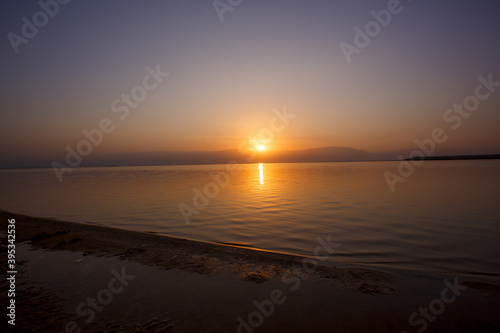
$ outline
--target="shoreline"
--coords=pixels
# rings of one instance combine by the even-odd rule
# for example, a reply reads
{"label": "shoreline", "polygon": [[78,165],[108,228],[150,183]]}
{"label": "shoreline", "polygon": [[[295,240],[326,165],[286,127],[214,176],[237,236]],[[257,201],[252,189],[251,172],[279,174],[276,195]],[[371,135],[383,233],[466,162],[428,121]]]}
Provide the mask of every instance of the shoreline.
{"label": "shoreline", "polygon": [[[304,262],[313,258],[230,245],[211,243],[87,224],[26,216],[0,210],[2,233],[7,230],[7,219],[16,219],[16,244],[19,248],[20,283],[18,299],[20,327],[32,328],[33,322],[22,320],[34,316],[40,319],[37,331],[64,331],[61,325],[71,318],[82,326],[82,331],[105,332],[116,328],[117,332],[139,332],[147,326],[155,328],[152,332],[222,331],[237,332],[239,325],[238,318],[248,319],[248,314],[255,310],[254,300],[261,303],[274,290],[282,290],[288,300],[281,305],[275,304],[275,313],[258,326],[249,328],[265,332],[293,331],[299,327],[312,332],[321,332],[335,324],[339,331],[408,332],[418,329],[409,324],[409,315],[438,296],[443,288],[443,281],[454,281],[455,276],[375,269],[368,267],[332,265],[316,260],[314,269],[304,271]],[[464,332],[493,331],[500,327],[496,309],[500,307],[500,285],[469,277],[460,276],[460,283],[466,290],[447,309],[436,322],[428,322],[429,331],[454,332],[450,327],[462,327]],[[127,298],[111,303],[109,312],[105,312],[88,326],[74,308],[74,304],[97,292],[110,276],[110,266],[119,271],[121,265],[137,277],[125,291]],[[136,299],[135,310],[131,312],[127,299]],[[35,297],[37,292],[50,297],[47,301]],[[6,248],[4,236],[1,245]],[[332,319],[331,312],[339,315]],[[360,321],[354,317],[365,318]]]}
{"label": "shoreline", "polygon": [[[16,242],[19,244],[27,242],[34,247],[52,251],[63,251],[82,252],[86,255],[108,256],[137,261],[143,264],[165,268],[211,275],[223,272],[238,274],[247,274],[252,273],[251,267],[272,267],[270,272],[264,270],[261,277],[253,276],[260,282],[264,282],[277,275],[281,274],[295,265],[301,265],[303,260],[314,257],[231,244],[215,243],[159,234],[77,222],[73,222],[50,218],[39,218],[0,210],[0,217],[4,223],[8,218],[16,219],[17,229],[24,230],[21,236],[18,232]],[[344,271],[355,270],[371,272],[379,272],[383,276],[388,269],[371,269],[361,265],[353,265],[329,262],[319,266],[319,271],[324,271],[326,275],[332,274],[336,276]],[[167,253],[171,258],[162,258],[158,255]]]}
{"label": "shoreline", "polygon": [[[140,244],[137,242],[133,243],[139,247],[135,249],[129,248],[129,253],[123,258],[127,258],[135,251],[142,251],[141,247],[150,241],[159,242],[168,248],[174,246],[183,246],[186,252],[194,249],[194,253],[215,253],[229,260],[239,254],[243,254],[247,257],[276,259],[291,260],[296,263],[308,258],[314,258],[314,245],[310,250],[311,255],[255,247],[250,245],[227,242],[214,242],[152,231],[143,231],[132,228],[122,228],[96,223],[91,223],[72,221],[51,217],[38,217],[10,212],[0,209],[0,217],[7,216],[22,218],[30,226],[29,237],[24,237],[23,241],[32,240],[30,237],[35,237],[35,245],[47,245],[49,249],[79,251],[90,245],[88,254],[98,251],[112,255],[120,255],[120,252],[109,252],[113,247],[96,246],[91,244],[78,244],[68,243],[68,237],[57,237],[44,243],[40,238],[52,238],[51,235],[33,234],[32,229],[33,223],[37,221],[47,226],[47,230],[59,233],[66,231],[68,225],[73,226],[75,231],[95,232],[107,239],[112,232],[120,239],[126,239],[135,240],[137,236],[145,242]],[[350,268],[399,274],[408,274],[429,276],[456,275],[478,279],[500,285],[500,274],[485,272],[470,272],[425,270],[388,263],[384,264],[352,263],[344,259],[334,260],[337,254],[333,253],[327,260],[322,262],[324,267]],[[59,240],[58,245],[54,245],[55,240]],[[45,232],[36,226],[41,233]],[[114,245],[122,246],[123,242]],[[63,236],[59,234],[55,236]]]}

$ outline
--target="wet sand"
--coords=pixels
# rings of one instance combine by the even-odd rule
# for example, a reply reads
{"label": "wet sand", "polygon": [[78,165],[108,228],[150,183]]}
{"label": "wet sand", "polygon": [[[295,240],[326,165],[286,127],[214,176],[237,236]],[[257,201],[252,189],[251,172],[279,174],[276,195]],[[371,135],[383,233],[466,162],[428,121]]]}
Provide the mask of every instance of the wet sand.
{"label": "wet sand", "polygon": [[[336,265],[334,252],[326,261],[229,245],[209,243],[85,224],[31,217],[0,211],[3,255],[7,250],[6,234],[8,219],[16,219],[16,256],[18,273],[16,283],[16,327],[8,325],[5,313],[0,328],[15,332],[304,332],[418,332],[498,332],[500,328],[500,285],[484,277],[437,275]],[[7,282],[2,278],[2,304],[7,304]],[[304,270],[304,261],[310,265]],[[413,313],[417,313],[410,322]]]}

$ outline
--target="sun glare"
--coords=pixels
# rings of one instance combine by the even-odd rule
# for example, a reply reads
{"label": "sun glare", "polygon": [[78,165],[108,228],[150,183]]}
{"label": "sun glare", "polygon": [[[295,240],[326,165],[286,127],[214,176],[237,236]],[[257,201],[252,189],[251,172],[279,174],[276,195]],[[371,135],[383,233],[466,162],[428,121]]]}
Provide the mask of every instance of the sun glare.
{"label": "sun glare", "polygon": [[260,179],[260,183],[262,186],[264,182],[263,163],[259,163],[259,167]]}
{"label": "sun glare", "polygon": [[263,145],[258,145],[257,148],[257,150],[262,151],[264,151],[265,150],[265,146]]}

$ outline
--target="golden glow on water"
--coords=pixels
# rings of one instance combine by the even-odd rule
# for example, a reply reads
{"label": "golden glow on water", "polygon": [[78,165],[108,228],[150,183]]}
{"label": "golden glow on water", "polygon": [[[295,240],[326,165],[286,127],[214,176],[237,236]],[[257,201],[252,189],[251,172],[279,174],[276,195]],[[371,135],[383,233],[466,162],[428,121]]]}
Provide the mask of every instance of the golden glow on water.
{"label": "golden glow on water", "polygon": [[263,163],[259,163],[260,179],[260,184],[262,185],[264,182]]}
{"label": "golden glow on water", "polygon": [[[498,198],[500,194],[500,163],[496,161],[429,161],[402,184],[398,184],[396,195],[390,190],[383,175],[388,170],[397,170],[399,162],[289,163],[257,163],[235,165],[240,169],[229,172],[227,164],[215,165],[79,168],[60,184],[51,169],[0,170],[0,209],[35,216],[50,216],[64,220],[96,224],[213,242],[245,243],[252,247],[309,256],[317,245],[317,238],[331,236],[333,242],[339,242],[343,245],[335,251],[335,260],[429,271],[463,272],[465,266],[469,271],[499,276],[498,237],[491,237],[500,233]],[[186,224],[179,208],[181,202],[197,212],[190,215],[190,225]],[[464,241],[482,247],[463,247]],[[421,250],[432,247],[432,252]]]}

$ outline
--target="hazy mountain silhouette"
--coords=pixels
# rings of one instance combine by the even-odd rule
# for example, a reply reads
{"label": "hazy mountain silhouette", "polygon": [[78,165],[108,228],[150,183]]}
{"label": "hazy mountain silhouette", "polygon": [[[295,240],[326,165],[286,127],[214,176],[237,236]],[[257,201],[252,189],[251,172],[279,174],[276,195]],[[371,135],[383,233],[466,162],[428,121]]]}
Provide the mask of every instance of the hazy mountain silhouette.
{"label": "hazy mountain silhouette", "polygon": [[[373,153],[349,147],[337,147],[333,146],[309,149],[295,150],[267,151],[263,152],[230,150],[212,151],[168,151],[102,155],[90,155],[82,159],[81,167],[100,166],[129,166],[152,165],[179,165],[202,164],[223,164],[233,161],[240,163],[251,163],[264,162],[268,163],[318,162],[369,161],[398,160],[407,159],[415,148]],[[56,158],[49,158],[23,159],[21,163],[15,164],[1,163],[0,168],[49,168],[54,160],[64,164],[66,156],[60,156]],[[496,149],[487,149],[470,151],[461,149],[451,149],[437,148],[432,156],[472,155],[483,154],[496,154],[500,151]]]}
{"label": "hazy mountain silhouette", "polygon": [[[89,159],[82,164],[87,166],[108,165],[166,165],[170,164],[174,165],[193,164],[224,164],[230,161],[235,161],[239,163],[251,163],[264,162],[268,163],[303,162],[381,161],[386,160],[399,160],[408,158],[410,154],[415,148],[404,149],[386,152],[374,153],[349,147],[338,147],[334,146],[309,149],[297,150],[265,151],[265,152],[229,150],[199,152],[201,151],[182,152],[178,151],[156,152],[110,155],[94,159]],[[462,150],[452,149],[438,149],[431,155],[436,156],[444,156],[464,154],[470,154]]]}
{"label": "hazy mountain silhouette", "polygon": [[171,164],[175,165],[190,164],[224,164],[230,161],[235,161],[239,163],[270,162],[315,162],[338,161],[358,161],[373,160],[375,156],[363,150],[358,150],[346,147],[325,147],[320,148],[301,150],[292,150],[261,152],[230,150],[200,152],[200,151],[183,152],[177,151],[136,153],[130,154],[120,154],[110,155],[93,158],[91,156],[81,165],[86,166],[111,165],[156,165]]}

